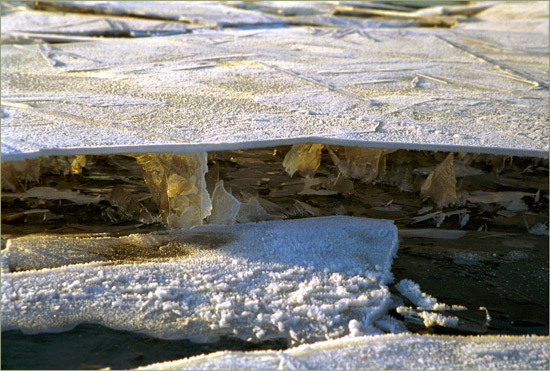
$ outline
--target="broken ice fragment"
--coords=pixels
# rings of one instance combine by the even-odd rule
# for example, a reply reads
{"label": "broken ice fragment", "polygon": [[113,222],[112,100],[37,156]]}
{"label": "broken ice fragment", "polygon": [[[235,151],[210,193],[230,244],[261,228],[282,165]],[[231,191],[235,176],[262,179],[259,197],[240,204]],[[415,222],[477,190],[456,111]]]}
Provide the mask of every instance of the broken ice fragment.
{"label": "broken ice fragment", "polygon": [[307,204],[307,203],[299,201],[300,200],[295,200],[294,207],[297,211],[298,215],[305,216],[312,216],[316,217],[320,215],[321,214],[321,210],[320,209]]}
{"label": "broken ice fragment", "polygon": [[269,214],[261,205],[258,197],[251,197],[249,200],[241,204],[236,219],[238,223],[243,223],[264,221],[281,219],[281,217]]}
{"label": "broken ice fragment", "polygon": [[329,153],[332,159],[344,177],[348,178],[359,179],[367,183],[371,183],[380,176],[382,176],[385,170],[385,159],[384,154],[388,151],[383,149],[377,148],[345,147],[345,154],[346,158],[345,162],[339,159],[335,153],[329,149]]}
{"label": "broken ice fragment", "polygon": [[31,182],[38,182],[40,175],[41,158],[29,160],[2,163],[1,168],[1,184],[2,190],[9,190],[15,192],[23,189],[22,183]]}
{"label": "broken ice fragment", "polygon": [[531,234],[536,235],[549,236],[549,229],[547,225],[542,223],[537,223],[532,227],[528,229],[528,232]]}
{"label": "broken ice fragment", "polygon": [[123,185],[117,184],[107,198],[112,205],[117,206],[119,210],[127,220],[138,220],[147,224],[154,222],[154,219],[146,207],[145,207],[130,194],[124,190]]}
{"label": "broken ice fragment", "polygon": [[508,156],[495,155],[491,155],[490,157],[493,171],[496,175],[500,174],[503,170],[506,164],[506,160],[508,160],[509,158],[510,165],[512,161],[512,157]]}
{"label": "broken ice fragment", "polygon": [[437,300],[429,295],[421,291],[419,285],[408,279],[404,279],[395,285],[395,288],[404,296],[408,299],[415,305],[423,309],[432,309],[437,305]]}
{"label": "broken ice fragment", "polygon": [[186,154],[144,154],[135,156],[142,167],[145,181],[162,213],[163,220],[172,228],[189,228],[193,226],[202,224],[204,218],[210,215],[211,209],[211,201],[206,188],[205,174],[207,170],[207,154],[203,152]]}
{"label": "broken ice fragment", "polygon": [[185,196],[189,194],[193,194],[197,193],[196,180],[196,176],[192,174],[189,178],[185,178],[179,175],[174,173],[169,176],[167,183],[167,195],[169,198],[173,198],[179,195]]}
{"label": "broken ice fragment", "polygon": [[86,166],[87,160],[85,155],[76,155],[74,159],[71,163],[71,170],[73,174],[81,174],[82,172],[82,168]]}
{"label": "broken ice fragment", "polygon": [[396,310],[399,314],[410,320],[416,320],[422,321],[424,327],[428,328],[436,326],[446,327],[451,328],[457,328],[459,321],[458,317],[454,316],[450,316],[435,312],[427,311],[422,311],[416,310],[412,308],[406,307],[398,307]]}
{"label": "broken ice fragment", "polygon": [[219,180],[216,184],[212,196],[212,211],[208,220],[209,224],[234,224],[236,220],[241,204],[236,198],[225,190],[223,180]]}
{"label": "broken ice fragment", "polygon": [[421,188],[421,195],[429,197],[436,203],[439,208],[446,207],[457,202],[456,187],[456,180],[454,170],[453,160],[454,154],[451,152],[428,176]]}
{"label": "broken ice fragment", "polygon": [[323,145],[319,144],[297,144],[292,146],[290,150],[286,155],[283,161],[283,165],[287,173],[292,177],[297,171],[302,177],[313,178],[320,164]]}
{"label": "broken ice fragment", "polygon": [[63,191],[48,187],[34,187],[22,193],[3,193],[1,198],[18,198],[22,199],[29,198],[36,198],[42,200],[67,200],[79,204],[97,203],[103,200],[103,197],[96,197],[90,196],[74,191]]}

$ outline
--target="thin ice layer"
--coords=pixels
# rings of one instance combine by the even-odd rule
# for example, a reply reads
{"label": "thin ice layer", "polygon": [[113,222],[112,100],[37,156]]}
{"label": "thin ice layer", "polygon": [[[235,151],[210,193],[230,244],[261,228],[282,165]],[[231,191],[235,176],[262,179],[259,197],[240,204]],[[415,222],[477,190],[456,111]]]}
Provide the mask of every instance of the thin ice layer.
{"label": "thin ice layer", "polygon": [[523,336],[492,336],[470,337],[400,334],[398,335],[368,336],[325,341],[311,345],[305,345],[283,351],[261,351],[247,352],[225,351],[172,362],[160,363],[140,368],[144,370],[223,370],[228,369],[241,370],[322,369],[335,370],[339,369],[350,370],[382,370],[386,369],[405,370],[425,369],[448,370],[483,370],[504,369],[547,370],[549,366],[549,337]]}
{"label": "thin ice layer", "polygon": [[[160,338],[187,338],[199,341],[213,340],[222,335],[257,341],[273,338],[285,338],[292,344],[307,343],[349,335],[381,333],[373,323],[386,315],[390,300],[390,293],[385,285],[393,280],[390,269],[397,247],[397,230],[391,221],[337,216],[286,221],[266,222],[227,226],[213,225],[198,226],[189,231],[121,238],[119,249],[126,247],[130,251],[140,245],[158,251],[168,248],[186,250],[182,256],[162,260],[151,258],[118,263],[100,262],[2,274],[2,330],[20,329],[27,333],[66,330],[80,323],[95,323],[118,329],[143,332]],[[59,239],[42,240],[38,246],[29,238],[15,241],[21,254],[30,256],[48,246],[52,254],[63,247],[62,256],[68,250],[59,244]],[[106,247],[113,248],[111,239],[69,239],[64,239],[64,246],[71,243],[105,254]],[[11,269],[14,246],[10,246],[9,253],[2,251],[3,269]],[[129,238],[142,239],[132,244]]]}
{"label": "thin ice layer", "polygon": [[[519,30],[491,32],[490,26],[482,29],[398,28],[373,27],[362,25],[330,28],[289,27],[198,29],[192,33],[149,39],[105,39],[84,43],[51,44],[48,48],[31,45],[2,45],[2,161],[12,161],[45,155],[108,153],[187,152],[238,149],[278,145],[312,143],[380,148],[419,149],[548,157],[548,32],[532,32],[532,25]],[[206,9],[225,9],[222,4],[198,4],[184,6]],[[531,19],[535,23],[547,25],[547,17]],[[238,10],[242,13],[258,15],[255,11]],[[484,26],[485,20],[467,23]]]}

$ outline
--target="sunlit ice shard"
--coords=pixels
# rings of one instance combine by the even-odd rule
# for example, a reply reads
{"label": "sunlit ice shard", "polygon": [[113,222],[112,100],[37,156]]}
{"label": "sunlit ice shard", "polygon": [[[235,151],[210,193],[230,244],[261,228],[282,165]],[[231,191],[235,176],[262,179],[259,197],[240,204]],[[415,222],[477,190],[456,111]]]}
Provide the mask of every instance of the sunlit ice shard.
{"label": "sunlit ice shard", "polygon": [[390,293],[386,285],[392,282],[391,264],[398,245],[397,229],[391,221],[335,216],[329,217],[230,225],[203,225],[184,231],[112,238],[27,237],[11,240],[2,254],[2,330],[19,329],[27,333],[67,330],[81,323],[96,323],[116,329],[136,331],[167,339],[186,338],[198,341],[210,341],[220,336],[232,336],[253,342],[283,338],[291,344],[308,343],[350,335],[375,334],[384,333],[374,323],[387,315],[390,304]]}

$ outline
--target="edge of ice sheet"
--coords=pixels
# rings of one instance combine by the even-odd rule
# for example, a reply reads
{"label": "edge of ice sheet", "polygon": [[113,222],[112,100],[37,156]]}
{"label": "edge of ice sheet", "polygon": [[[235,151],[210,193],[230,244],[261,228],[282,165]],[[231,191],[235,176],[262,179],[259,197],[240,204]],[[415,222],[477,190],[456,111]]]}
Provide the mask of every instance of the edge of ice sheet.
{"label": "edge of ice sheet", "polygon": [[[197,226],[188,231],[121,237],[118,243],[124,246],[142,245],[160,250],[178,245],[189,253],[182,257],[140,262],[131,261],[114,264],[105,261],[79,264],[90,261],[75,252],[76,258],[57,268],[49,268],[2,274],[2,330],[19,329],[28,333],[46,332],[67,330],[81,323],[94,323],[121,330],[135,331],[166,339],[186,338],[201,342],[214,340],[221,336],[232,336],[253,342],[282,337],[293,344],[309,343],[349,335],[358,336],[383,332],[376,325],[376,321],[385,316],[391,304],[390,293],[386,285],[393,280],[390,268],[398,247],[397,229],[392,221],[337,216],[242,224],[228,226],[212,225]],[[96,249],[99,253],[109,248],[110,238],[24,238],[18,239],[22,253],[39,256],[42,250],[45,259],[50,259],[56,250],[65,251],[71,242],[83,252]],[[210,246],[208,240],[224,235],[230,240],[219,246]],[[2,267],[9,265],[11,246],[2,252]],[[197,242],[186,233],[202,234],[203,243]]]}
{"label": "edge of ice sheet", "polygon": [[[2,153],[1,162],[21,161],[27,159],[32,159],[41,157],[83,155],[103,155],[149,153],[189,153],[203,151],[209,152],[214,151],[241,150],[299,144],[312,143],[330,145],[413,150],[426,150],[440,152],[460,152],[515,156],[549,158],[550,151],[497,147],[466,146],[452,145],[397,142],[369,141],[345,139],[326,137],[307,136],[282,139],[218,143],[196,143],[174,144],[138,145],[122,146],[78,147],[43,149],[36,151],[9,153]],[[7,144],[2,143],[2,147],[11,147]]]}
{"label": "edge of ice sheet", "polygon": [[225,351],[174,361],[154,364],[137,369],[141,370],[228,369],[382,369],[541,369],[549,369],[549,338],[540,336],[478,336],[474,337],[404,334],[383,335],[336,339],[297,347],[283,351],[257,351],[249,352]]}

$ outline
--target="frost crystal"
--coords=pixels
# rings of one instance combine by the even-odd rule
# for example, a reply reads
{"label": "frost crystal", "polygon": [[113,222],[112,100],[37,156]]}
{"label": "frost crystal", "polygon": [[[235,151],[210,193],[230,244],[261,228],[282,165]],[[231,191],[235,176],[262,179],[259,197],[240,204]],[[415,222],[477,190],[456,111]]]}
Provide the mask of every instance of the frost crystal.
{"label": "frost crystal", "polygon": [[438,304],[436,299],[426,294],[421,291],[419,285],[412,281],[407,279],[402,279],[399,283],[395,285],[395,288],[404,296],[408,299],[415,305],[423,309],[432,309]]}
{"label": "frost crystal", "polygon": [[212,205],[206,187],[205,174],[207,170],[207,156],[205,152],[199,152],[188,154],[144,154],[136,156],[138,162],[142,167],[146,183],[163,214],[163,219],[171,228],[189,228],[193,226],[202,224],[203,219],[210,215]]}

